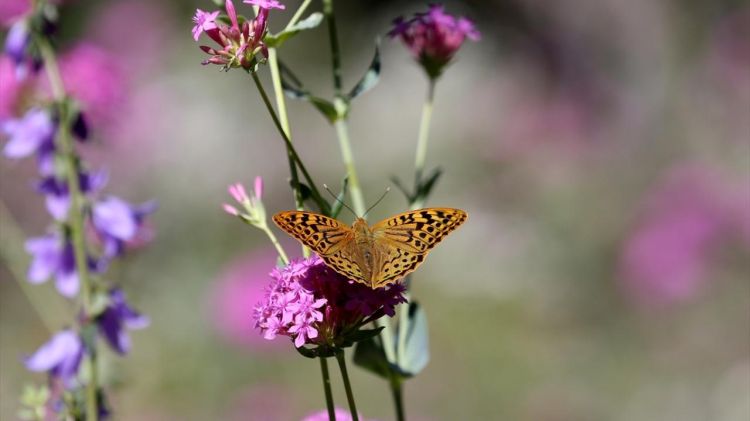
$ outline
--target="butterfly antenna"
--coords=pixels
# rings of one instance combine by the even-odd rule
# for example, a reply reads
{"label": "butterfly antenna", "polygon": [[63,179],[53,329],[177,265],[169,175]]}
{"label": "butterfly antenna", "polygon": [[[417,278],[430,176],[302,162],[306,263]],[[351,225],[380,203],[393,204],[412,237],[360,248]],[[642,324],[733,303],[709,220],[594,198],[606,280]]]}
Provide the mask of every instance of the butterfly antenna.
{"label": "butterfly antenna", "polygon": [[344,202],[336,195],[330,190],[326,184],[323,184],[324,189],[338,202],[351,212],[355,217],[358,217],[356,213]]}
{"label": "butterfly antenna", "polygon": [[363,216],[363,219],[369,212],[369,211],[379,204],[387,194],[390,190],[390,187],[387,187],[382,195],[373,205],[368,208]]}

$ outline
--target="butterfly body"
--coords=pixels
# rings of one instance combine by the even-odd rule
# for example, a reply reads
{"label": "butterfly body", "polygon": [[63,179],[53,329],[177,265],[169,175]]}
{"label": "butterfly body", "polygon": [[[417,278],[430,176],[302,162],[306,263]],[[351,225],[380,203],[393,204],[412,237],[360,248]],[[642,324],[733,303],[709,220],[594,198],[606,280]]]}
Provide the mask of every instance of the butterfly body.
{"label": "butterfly body", "polygon": [[365,284],[374,289],[398,281],[421,264],[430,250],[448,234],[463,223],[467,216],[463,210],[448,208],[428,208],[402,213],[369,226],[363,218],[357,218],[351,227],[336,220],[317,213],[301,211],[288,211],[277,213],[272,219],[281,228],[320,256],[330,268],[352,280]]}

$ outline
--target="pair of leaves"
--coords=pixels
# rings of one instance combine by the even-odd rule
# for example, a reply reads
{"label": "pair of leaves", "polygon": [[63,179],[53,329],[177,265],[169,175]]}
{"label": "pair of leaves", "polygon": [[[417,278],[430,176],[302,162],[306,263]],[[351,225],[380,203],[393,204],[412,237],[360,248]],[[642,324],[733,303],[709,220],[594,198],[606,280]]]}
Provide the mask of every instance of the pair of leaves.
{"label": "pair of leaves", "polygon": [[303,84],[288,67],[280,62],[281,78],[282,88],[287,96],[294,99],[304,100],[310,102],[331,124],[340,119],[345,118],[349,110],[349,104],[352,100],[373,88],[379,81],[381,66],[379,46],[379,40],[376,44],[373,58],[367,70],[357,83],[347,94],[335,101],[330,101],[315,95],[306,89]]}
{"label": "pair of leaves", "polygon": [[[408,304],[408,320],[399,323],[407,323],[405,342],[402,348],[396,347],[396,361],[389,362],[381,345],[372,338],[359,342],[354,353],[354,363],[385,379],[390,379],[395,376],[402,378],[412,377],[422,371],[429,361],[429,342],[427,318],[425,313],[415,300]],[[392,343],[397,344],[400,339],[396,334]]]}
{"label": "pair of leaves", "polygon": [[419,202],[424,203],[431,193],[439,178],[442,174],[442,170],[440,168],[436,168],[429,176],[423,179],[420,173],[415,174],[414,188],[412,192],[402,184],[400,180],[396,176],[391,177],[391,180],[394,184],[406,197],[410,205]]}

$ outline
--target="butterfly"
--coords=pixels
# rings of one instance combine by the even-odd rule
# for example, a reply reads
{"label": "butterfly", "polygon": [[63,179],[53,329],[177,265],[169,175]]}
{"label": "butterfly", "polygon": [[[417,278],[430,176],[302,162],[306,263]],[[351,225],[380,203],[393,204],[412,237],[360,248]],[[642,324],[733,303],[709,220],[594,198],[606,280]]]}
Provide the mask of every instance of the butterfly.
{"label": "butterfly", "polygon": [[448,234],[460,226],[467,218],[467,213],[459,209],[445,208],[427,208],[401,213],[370,226],[363,218],[357,218],[351,227],[335,219],[314,212],[298,211],[283,211],[274,215],[273,220],[279,227],[318,254],[331,269],[346,277],[375,289],[397,281],[413,271],[423,262],[428,252]]}

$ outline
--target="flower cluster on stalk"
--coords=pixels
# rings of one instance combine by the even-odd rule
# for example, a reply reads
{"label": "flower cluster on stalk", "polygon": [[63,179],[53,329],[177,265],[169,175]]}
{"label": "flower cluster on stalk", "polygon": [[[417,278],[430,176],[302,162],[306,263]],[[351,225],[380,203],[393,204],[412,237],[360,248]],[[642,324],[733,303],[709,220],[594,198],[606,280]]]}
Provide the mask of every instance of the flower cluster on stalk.
{"label": "flower cluster on stalk", "polygon": [[[87,380],[79,373],[84,356],[93,354],[97,338],[101,337],[116,353],[125,354],[131,347],[128,330],[146,327],[149,320],[130,307],[122,290],[104,280],[103,276],[110,263],[149,236],[145,218],[156,209],[153,202],[135,205],[114,196],[101,194],[108,180],[106,171],[90,170],[78,154],[76,142],[85,142],[89,136],[85,115],[69,97],[44,100],[45,95],[36,95],[30,107],[21,116],[13,116],[0,120],[0,136],[7,140],[2,150],[5,157],[13,160],[36,157],[39,177],[35,190],[43,196],[45,205],[53,223],[45,234],[26,240],[25,248],[32,258],[27,277],[29,282],[39,284],[54,278],[57,291],[66,298],[73,299],[84,293],[89,297],[76,319],[75,327],[70,327],[53,334],[49,340],[23,360],[27,369],[34,372],[47,372],[52,392],[46,393],[51,401],[44,405],[45,418],[81,413],[82,397],[78,392]],[[47,4],[24,15],[12,25],[6,38],[5,53],[15,67],[14,77],[19,80],[42,68],[41,49],[49,48],[52,23],[46,16],[53,15],[51,5]],[[87,285],[83,284],[76,257],[82,251],[89,278]],[[109,414],[105,405],[98,403],[99,415],[104,418]],[[80,217],[82,224],[73,223],[74,214]],[[76,229],[83,244],[74,240]],[[45,87],[33,85],[41,91]]]}
{"label": "flower cluster on stalk", "polygon": [[395,284],[374,290],[362,284],[352,281],[330,269],[317,255],[307,259],[293,260],[283,268],[274,268],[270,274],[272,280],[266,291],[264,299],[255,307],[254,314],[256,325],[266,339],[273,339],[279,335],[292,337],[297,348],[307,344],[331,347],[338,347],[350,345],[351,337],[360,327],[385,315],[393,316],[397,305],[406,301],[403,295],[405,288],[400,284]]}
{"label": "flower cluster on stalk", "polygon": [[234,68],[242,68],[249,71],[254,70],[257,65],[265,60],[268,54],[267,47],[263,40],[267,30],[268,17],[270,9],[284,9],[285,7],[277,1],[271,0],[244,0],[245,4],[250,4],[257,7],[257,14],[254,19],[249,20],[237,15],[235,7],[231,0],[226,0],[225,8],[230,24],[223,23],[219,18],[220,11],[207,12],[200,9],[196,10],[193,20],[195,24],[192,30],[194,40],[197,41],[203,32],[216,43],[219,47],[199,46],[202,50],[210,56],[201,63],[221,65],[224,70]]}
{"label": "flower cluster on stalk", "polygon": [[412,18],[407,20],[400,16],[393,21],[393,27],[389,33],[390,38],[400,38],[422,66],[430,78],[436,78],[441,74],[445,66],[450,63],[454,55],[467,38],[474,41],[479,41],[480,33],[474,26],[473,22],[466,18],[461,17],[457,18],[445,12],[442,5],[431,5],[426,13],[416,13]]}

